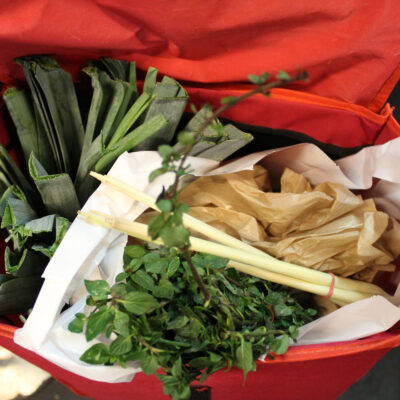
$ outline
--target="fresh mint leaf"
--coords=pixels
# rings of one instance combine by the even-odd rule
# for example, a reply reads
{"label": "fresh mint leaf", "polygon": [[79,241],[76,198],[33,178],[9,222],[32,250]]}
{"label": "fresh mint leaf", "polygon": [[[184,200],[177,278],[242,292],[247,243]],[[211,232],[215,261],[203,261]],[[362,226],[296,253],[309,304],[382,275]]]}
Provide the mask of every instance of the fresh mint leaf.
{"label": "fresh mint leaf", "polygon": [[182,328],[189,322],[189,318],[185,315],[179,315],[174,319],[169,322],[167,327],[168,327],[169,330],[173,330]]}
{"label": "fresh mint leaf", "polygon": [[290,81],[291,77],[290,76],[287,72],[283,71],[279,71],[277,75],[276,74],[276,79],[284,81]]}
{"label": "fresh mint leaf", "polygon": [[140,286],[152,292],[155,288],[155,283],[153,278],[148,273],[141,269],[140,269],[135,273],[131,275],[131,280]]}
{"label": "fresh mint leaf", "polygon": [[180,248],[184,247],[188,244],[189,238],[189,231],[185,227],[181,226],[169,226],[163,228],[161,232],[161,237],[166,247],[176,247]]}
{"label": "fresh mint leaf", "polygon": [[178,270],[180,265],[180,261],[179,257],[173,257],[168,263],[167,275],[169,279],[170,278],[175,275],[175,274]]}
{"label": "fresh mint leaf", "polygon": [[157,300],[151,295],[147,293],[141,292],[129,292],[123,300],[119,300],[123,305],[126,309],[128,311],[136,315],[140,315],[148,313],[154,310],[160,306]]}
{"label": "fresh mint leaf", "polygon": [[124,337],[128,336],[130,332],[129,327],[129,325],[130,319],[128,314],[118,310],[116,310],[115,313],[113,324],[115,329],[118,333]]}
{"label": "fresh mint leaf", "polygon": [[168,145],[164,144],[158,147],[158,152],[164,160],[168,160],[171,156],[175,154],[174,148]]}
{"label": "fresh mint leaf", "polygon": [[110,356],[107,346],[102,343],[99,343],[92,346],[86,351],[84,353],[80,358],[80,360],[90,364],[104,364],[109,360]]}
{"label": "fresh mint leaf", "polygon": [[125,354],[132,350],[132,340],[130,336],[119,336],[111,343],[110,348],[110,352],[112,355],[117,356]]}
{"label": "fresh mint leaf", "polygon": [[106,306],[104,306],[96,312],[91,314],[88,319],[86,327],[85,335],[88,342],[89,341],[95,338],[107,328],[108,324],[112,322],[114,316],[112,310]]}
{"label": "fresh mint leaf", "polygon": [[86,318],[84,314],[80,314],[76,314],[75,318],[69,323],[68,328],[70,331],[75,333],[79,333],[83,332],[83,329],[86,321],[85,320]]}
{"label": "fresh mint leaf", "polygon": [[147,252],[145,248],[143,246],[139,245],[129,245],[125,247],[124,251],[124,255],[125,255],[131,258],[140,258],[144,256]]}
{"label": "fresh mint leaf", "polygon": [[153,355],[147,355],[143,357],[141,361],[141,370],[142,368],[144,374],[149,375],[155,374],[158,368],[157,358]]}
{"label": "fresh mint leaf", "polygon": [[248,372],[255,370],[255,364],[253,356],[253,351],[251,342],[246,341],[242,339],[240,346],[236,350],[236,365],[243,370],[244,376],[244,381],[245,383]]}
{"label": "fresh mint leaf", "polygon": [[93,281],[85,280],[85,286],[88,292],[92,297],[95,300],[105,300],[107,299],[109,294],[110,294],[110,287],[109,285],[106,281],[102,280],[95,280]]}
{"label": "fresh mint leaf", "polygon": [[186,131],[182,131],[178,134],[178,138],[177,139],[179,144],[187,146],[188,145],[192,146],[195,142],[195,138],[192,132]]}
{"label": "fresh mint leaf", "polygon": [[174,288],[172,284],[169,280],[165,279],[161,279],[159,283],[152,291],[153,295],[158,298],[172,299],[174,295]]}
{"label": "fresh mint leaf", "polygon": [[229,103],[233,103],[237,101],[237,97],[235,96],[228,96],[221,99],[221,104],[224,105]]}
{"label": "fresh mint leaf", "polygon": [[160,199],[156,204],[159,209],[163,212],[171,212],[172,208],[172,204],[171,200],[167,199]]}
{"label": "fresh mint leaf", "polygon": [[289,336],[285,334],[281,337],[277,338],[270,342],[269,346],[270,348],[275,354],[280,355],[285,353],[288,349],[290,342]]}

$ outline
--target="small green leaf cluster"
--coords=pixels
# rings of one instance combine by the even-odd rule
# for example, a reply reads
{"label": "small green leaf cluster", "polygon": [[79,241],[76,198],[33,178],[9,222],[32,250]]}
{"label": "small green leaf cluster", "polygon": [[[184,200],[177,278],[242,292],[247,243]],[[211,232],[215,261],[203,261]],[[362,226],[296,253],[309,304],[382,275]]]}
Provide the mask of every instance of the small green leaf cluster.
{"label": "small green leaf cluster", "polygon": [[154,181],[157,177],[166,173],[171,172],[175,173],[179,177],[183,177],[189,175],[192,171],[190,165],[184,166],[179,165],[179,162],[182,156],[182,154],[174,149],[172,146],[165,144],[158,146],[158,152],[162,158],[162,162],[161,167],[152,171],[148,178],[150,182]]}
{"label": "small green leaf cluster", "polygon": [[91,364],[118,364],[125,366],[127,362],[137,361],[145,374],[156,374],[163,384],[164,392],[174,399],[186,399],[190,397],[190,383],[195,380],[205,381],[209,375],[223,368],[239,367],[243,370],[245,378],[248,372],[257,370],[255,360],[264,353],[271,357],[275,354],[283,354],[289,346],[289,339],[297,339],[298,327],[311,320],[315,314],[314,310],[304,309],[297,301],[295,295],[289,293],[286,288],[238,272],[226,267],[228,260],[205,254],[192,254],[191,259],[196,270],[207,286],[211,296],[210,304],[205,308],[203,294],[186,260],[177,250],[164,248],[151,251],[139,245],[125,247],[124,260],[124,272],[120,273],[112,286],[103,280],[85,282],[88,291],[87,304],[94,307],[89,316],[78,314],[68,327],[73,332],[85,332],[88,342],[104,333],[110,340],[110,344],[96,343],[82,355],[81,360]]}

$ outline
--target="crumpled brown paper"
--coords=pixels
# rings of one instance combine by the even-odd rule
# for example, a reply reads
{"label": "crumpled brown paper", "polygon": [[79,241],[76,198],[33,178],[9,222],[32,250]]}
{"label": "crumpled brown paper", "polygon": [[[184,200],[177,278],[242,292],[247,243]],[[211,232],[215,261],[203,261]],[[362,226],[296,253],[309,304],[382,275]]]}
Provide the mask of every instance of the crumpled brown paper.
{"label": "crumpled brown paper", "polygon": [[341,184],[333,183],[323,183],[313,188],[307,179],[289,169],[285,170],[281,178],[281,192],[272,192],[267,171],[257,164],[253,169],[230,174],[200,177],[184,189],[180,196],[180,201],[189,205],[191,215],[229,234],[253,245],[280,259],[299,265],[371,282],[379,270],[391,271],[395,269],[391,263],[400,253],[400,224],[385,213],[377,210],[372,199],[364,200]]}

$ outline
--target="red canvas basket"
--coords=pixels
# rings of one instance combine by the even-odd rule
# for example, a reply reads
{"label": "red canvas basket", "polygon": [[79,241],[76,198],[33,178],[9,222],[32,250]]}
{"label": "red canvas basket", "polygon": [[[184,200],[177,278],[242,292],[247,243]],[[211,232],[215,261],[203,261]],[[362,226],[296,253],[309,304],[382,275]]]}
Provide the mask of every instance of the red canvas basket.
{"label": "red canvas basket", "polygon": [[[299,66],[310,71],[310,84],[272,90],[272,97],[255,96],[226,113],[224,117],[240,124],[250,125],[257,133],[256,150],[263,150],[280,137],[315,143],[336,157],[350,154],[363,146],[383,143],[400,136],[400,129],[386,100],[400,77],[400,26],[396,23],[400,14],[400,4],[397,0],[343,2],[307,0],[298,1],[280,0],[265,2],[261,0],[214,1],[178,0],[138,0],[134,4],[109,0],[56,2],[48,0],[0,2],[0,80],[7,85],[23,77],[20,68],[13,63],[13,57],[37,53],[51,53],[79,79],[77,72],[86,60],[106,56],[136,61],[140,70],[152,66],[182,82],[189,92],[191,101],[198,105],[207,101],[216,105],[222,97],[239,94],[247,89],[246,78],[249,73],[276,72],[281,69],[291,73]],[[400,344],[400,329],[393,328],[387,332],[356,341],[294,347],[273,361],[259,362],[257,372],[249,374],[246,385],[242,387],[242,374],[240,370],[221,371],[210,377],[204,385],[211,387],[212,400],[264,399],[334,399],[365,374],[386,352]],[[95,399],[164,399],[161,383],[155,378],[138,373],[131,383],[110,384],[91,381],[62,369],[14,343],[13,336],[16,328],[9,322],[0,323],[0,345],[51,373],[54,377],[80,395]],[[0,139],[4,145],[10,142],[9,134],[1,122]]]}

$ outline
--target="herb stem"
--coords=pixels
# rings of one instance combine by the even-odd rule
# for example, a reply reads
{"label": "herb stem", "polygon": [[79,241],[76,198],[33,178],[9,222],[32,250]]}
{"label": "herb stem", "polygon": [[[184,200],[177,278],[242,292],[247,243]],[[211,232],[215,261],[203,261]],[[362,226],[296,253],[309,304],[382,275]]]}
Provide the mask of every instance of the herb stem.
{"label": "herb stem", "polygon": [[190,253],[187,246],[182,250],[182,252],[186,261],[188,264],[190,268],[194,278],[200,289],[203,292],[205,299],[206,304],[211,298],[210,294],[207,288],[203,282],[197,271],[196,267],[195,267],[191,258]]}

